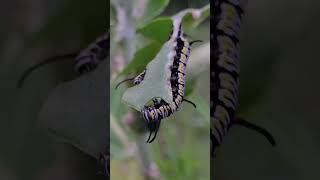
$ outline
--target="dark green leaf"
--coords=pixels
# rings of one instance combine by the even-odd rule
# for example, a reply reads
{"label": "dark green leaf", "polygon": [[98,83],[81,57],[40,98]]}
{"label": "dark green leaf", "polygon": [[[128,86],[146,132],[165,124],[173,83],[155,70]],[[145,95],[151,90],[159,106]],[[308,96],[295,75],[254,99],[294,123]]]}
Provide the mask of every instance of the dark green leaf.
{"label": "dark green leaf", "polygon": [[133,59],[120,74],[121,75],[127,75],[130,73],[137,73],[142,72],[145,67],[147,63],[151,61],[159,51],[161,48],[161,44],[160,44],[156,42],[153,42],[141,49],[136,52]]}
{"label": "dark green leaf", "polygon": [[[172,28],[172,19],[168,17],[166,18],[159,18],[152,21],[142,27],[137,30],[137,33],[140,33],[146,37],[150,39],[152,39],[160,43],[164,43],[167,39],[168,41],[169,34]],[[162,31],[159,31],[160,30]]]}
{"label": "dark green leaf", "polygon": [[100,153],[105,153],[109,145],[109,114],[107,114],[109,108],[108,106],[109,102],[108,83],[108,67],[106,63],[102,63],[96,70],[70,82],[63,83],[53,90],[44,104],[39,114],[41,125],[62,140],[73,145],[88,154],[96,158],[98,157]]}
{"label": "dark green leaf", "polygon": [[146,6],[144,14],[142,18],[140,18],[140,21],[145,22],[152,19],[162,13],[168,4],[169,4],[170,0],[149,0],[147,6]]}
{"label": "dark green leaf", "polygon": [[173,104],[171,88],[166,81],[170,78],[169,76],[171,75],[170,70],[168,67],[168,63],[172,57],[170,55],[175,45],[175,41],[167,41],[153,60],[149,62],[146,68],[146,73],[144,79],[140,84],[127,89],[123,95],[122,99],[124,103],[135,109],[139,111],[154,97],[159,97],[163,99],[170,104]]}

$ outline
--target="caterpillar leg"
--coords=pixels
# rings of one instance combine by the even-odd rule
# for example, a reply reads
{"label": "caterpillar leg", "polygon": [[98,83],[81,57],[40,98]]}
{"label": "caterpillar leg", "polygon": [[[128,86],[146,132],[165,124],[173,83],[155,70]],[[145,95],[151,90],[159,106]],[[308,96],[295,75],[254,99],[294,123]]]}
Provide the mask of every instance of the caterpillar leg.
{"label": "caterpillar leg", "polygon": [[193,102],[186,99],[183,99],[183,101],[190,103],[192,105],[193,105],[194,108],[196,108],[195,102],[194,104]]}

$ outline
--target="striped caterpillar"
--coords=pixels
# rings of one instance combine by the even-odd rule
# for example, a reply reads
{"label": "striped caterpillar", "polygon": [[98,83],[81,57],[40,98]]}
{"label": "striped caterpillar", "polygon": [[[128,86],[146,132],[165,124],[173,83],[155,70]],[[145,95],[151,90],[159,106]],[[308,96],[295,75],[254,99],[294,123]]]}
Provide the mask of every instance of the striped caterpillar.
{"label": "striped caterpillar", "polygon": [[239,58],[239,33],[242,15],[243,15],[243,8],[246,3],[240,0],[214,0],[213,16],[210,20],[212,29],[211,33],[211,57],[213,60],[211,64],[211,70],[212,72],[210,81],[211,85],[211,126],[210,130],[211,150],[211,154],[214,155],[217,147],[221,144],[223,138],[228,130],[234,123],[256,131],[260,133],[266,137],[273,146],[275,142],[271,134],[264,129],[240,118],[235,117],[235,113],[238,100],[238,94],[239,72],[240,67]]}
{"label": "striped caterpillar", "polygon": [[55,62],[59,60],[65,59],[72,58],[74,59],[74,63],[75,71],[82,75],[83,74],[91,71],[96,68],[99,63],[104,60],[108,56],[109,50],[108,52],[109,46],[109,32],[106,32],[106,33],[99,37],[85,49],[79,52],[79,51],[62,55],[51,57],[27,69],[22,75],[18,82],[18,86],[21,87],[26,78],[35,70],[44,65]]}
{"label": "striped caterpillar", "polygon": [[108,32],[98,38],[85,49],[81,51],[79,55],[75,58],[75,70],[81,74],[92,71],[92,70],[96,68],[96,66],[108,56],[109,50],[109,34]]}
{"label": "striped caterpillar", "polygon": [[[172,64],[170,67],[171,76],[170,77],[170,83],[172,92],[172,99],[173,103],[170,104],[160,97],[153,97],[151,105],[146,105],[142,108],[141,113],[144,119],[146,120],[148,128],[150,132],[147,142],[149,143],[153,142],[156,137],[158,131],[160,126],[161,120],[170,116],[176,111],[183,101],[187,102],[191,104],[196,108],[196,105],[192,102],[184,98],[185,76],[185,72],[190,52],[191,45],[196,42],[198,42],[201,40],[196,40],[189,43],[181,29],[181,23],[179,26],[173,29],[169,36],[169,40],[174,38],[176,45],[174,48],[175,54],[173,58]],[[144,79],[147,72],[148,74],[148,69],[146,69],[137,76],[133,78],[126,79],[122,81],[117,84],[116,88],[122,83],[126,81],[132,80],[133,84],[137,85],[141,83]],[[154,135],[151,139],[151,136],[154,132]],[[172,36],[175,35],[175,37]]]}

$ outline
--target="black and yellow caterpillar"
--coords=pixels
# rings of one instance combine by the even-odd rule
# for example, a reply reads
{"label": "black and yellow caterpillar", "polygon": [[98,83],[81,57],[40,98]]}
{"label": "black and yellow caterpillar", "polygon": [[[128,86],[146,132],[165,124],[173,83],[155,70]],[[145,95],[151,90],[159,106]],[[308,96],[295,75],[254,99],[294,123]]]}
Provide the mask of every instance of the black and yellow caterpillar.
{"label": "black and yellow caterpillar", "polygon": [[230,127],[234,124],[241,125],[256,131],[264,135],[272,145],[276,145],[272,135],[262,128],[240,118],[235,117],[235,113],[238,101],[238,90],[240,66],[239,53],[239,36],[241,21],[243,14],[243,9],[246,4],[246,0],[214,0],[214,7],[211,11],[212,15],[210,19],[211,27],[211,34],[210,38],[211,44],[211,76],[210,80],[211,88],[211,101],[210,105],[211,111],[210,115],[211,119],[210,137],[211,143],[211,152],[214,156],[217,147],[221,144],[223,138]]}
{"label": "black and yellow caterpillar", "polygon": [[105,60],[108,55],[109,51],[109,32],[106,33],[99,37],[85,49],[81,51],[75,59],[74,62],[75,66],[75,70],[81,74],[92,71],[101,61]]}
{"label": "black and yellow caterpillar", "polygon": [[[145,105],[141,111],[142,117],[146,120],[148,128],[150,132],[147,142],[149,143],[153,142],[156,137],[158,131],[160,126],[161,120],[169,116],[176,111],[183,101],[190,103],[195,107],[197,106],[192,102],[184,98],[185,78],[185,73],[186,67],[190,53],[190,49],[192,44],[200,41],[198,40],[190,42],[185,38],[185,34],[182,32],[181,25],[173,29],[169,36],[169,40],[174,38],[176,45],[174,49],[175,53],[172,64],[170,67],[171,76],[170,77],[170,81],[172,92],[172,99],[174,103],[170,104],[161,98],[157,97],[152,98],[152,102],[151,105]],[[144,79],[145,74],[149,72],[146,68],[144,71],[137,76],[133,78],[126,79],[118,83],[117,87],[122,83],[126,81],[133,80],[133,84],[137,85],[141,83]],[[152,132],[155,132],[153,138],[151,138]]]}
{"label": "black and yellow caterpillar", "polygon": [[79,74],[83,74],[87,72],[89,72],[96,68],[98,64],[104,60],[105,60],[109,53],[109,32],[106,32],[106,33],[99,37],[86,48],[80,51],[78,51],[62,55],[51,57],[39,63],[34,65],[26,70],[22,75],[18,82],[18,86],[21,87],[26,78],[35,70],[44,65],[55,62],[59,60],[67,59],[71,58],[74,59],[74,63],[75,71],[79,73]]}

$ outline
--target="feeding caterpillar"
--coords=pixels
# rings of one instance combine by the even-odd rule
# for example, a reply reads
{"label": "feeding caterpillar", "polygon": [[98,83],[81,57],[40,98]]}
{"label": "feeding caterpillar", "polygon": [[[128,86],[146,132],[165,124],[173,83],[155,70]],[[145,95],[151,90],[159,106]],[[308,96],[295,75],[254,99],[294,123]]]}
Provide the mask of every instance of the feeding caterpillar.
{"label": "feeding caterpillar", "polygon": [[[167,92],[172,94],[172,103],[169,103],[160,97],[152,97],[152,104],[146,105],[141,109],[141,113],[144,119],[146,120],[148,128],[150,132],[147,142],[149,143],[153,142],[156,137],[158,131],[160,126],[161,120],[173,114],[180,106],[183,101],[187,102],[191,104],[195,107],[197,106],[194,103],[184,98],[185,78],[185,73],[186,67],[190,53],[190,49],[192,44],[201,40],[197,40],[190,42],[185,38],[185,34],[183,33],[181,28],[181,24],[177,24],[173,29],[169,36],[169,40],[173,39],[175,45],[173,50],[175,54],[172,58],[170,66],[170,76],[169,80],[171,92]],[[116,88],[122,83],[126,81],[132,80],[135,85],[139,84],[143,81],[148,69],[145,69],[144,71],[134,78],[125,79],[117,84]],[[151,136],[154,132],[154,135],[151,139]]]}
{"label": "feeding caterpillar", "polygon": [[26,78],[35,70],[42,66],[59,60],[73,58],[74,60],[74,65],[75,71],[82,75],[83,74],[91,71],[96,68],[99,63],[104,60],[105,60],[108,55],[109,51],[108,52],[109,46],[109,32],[107,32],[98,38],[86,48],[79,52],[79,51],[67,54],[51,57],[27,69],[22,75],[18,82],[18,86],[21,87]]}
{"label": "feeding caterpillar", "polygon": [[211,61],[211,99],[211,126],[210,130],[211,150],[213,156],[216,150],[216,149],[221,143],[227,131],[234,123],[256,131],[264,135],[273,146],[275,142],[271,134],[264,129],[240,118],[236,118],[235,115],[236,108],[238,101],[238,89],[240,64],[239,61],[239,33],[242,15],[243,15],[243,8],[246,3],[240,0],[214,0],[213,17],[210,18],[212,30],[211,33],[211,57],[214,61]]}

